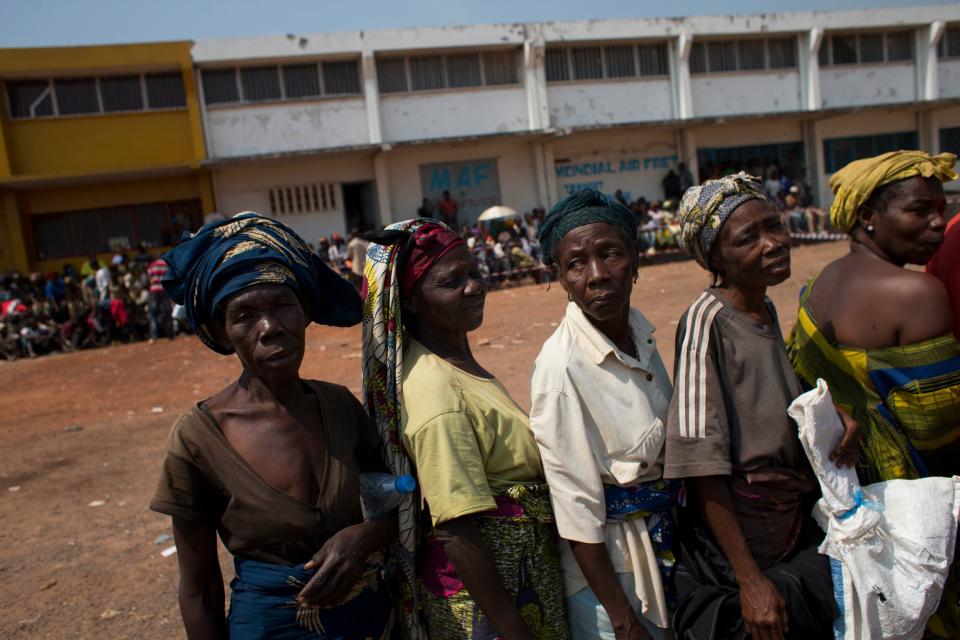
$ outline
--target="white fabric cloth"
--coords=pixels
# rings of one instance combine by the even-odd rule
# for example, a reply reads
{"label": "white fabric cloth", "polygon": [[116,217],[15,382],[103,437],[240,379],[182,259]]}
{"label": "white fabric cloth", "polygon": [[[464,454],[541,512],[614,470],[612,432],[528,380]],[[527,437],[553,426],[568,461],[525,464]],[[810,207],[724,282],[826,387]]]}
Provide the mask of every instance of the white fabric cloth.
{"label": "white fabric cloth", "polygon": [[836,637],[851,640],[882,638],[888,640],[906,640],[922,637],[926,621],[936,610],[953,559],[960,503],[960,477],[933,477],[915,480],[895,480],[877,483],[861,488],[854,469],[838,468],[827,456],[842,436],[843,430],[826,383],[819,379],[817,387],[797,398],[788,410],[799,426],[799,436],[821,486],[822,496],[812,514],[827,534],[818,551],[839,562],[840,572],[834,571],[834,589],[842,615],[835,624]]}
{"label": "white fabric cloth", "polygon": [[653,339],[654,328],[635,308],[630,310],[630,328],[638,356],[634,358],[622,352],[590,322],[576,304],[571,302],[558,329],[545,343],[535,363],[531,384],[532,404],[530,422],[541,453],[559,534],[564,539],[560,546],[565,589],[568,598],[588,586],[566,540],[593,543],[605,542],[615,571],[634,574],[636,594],[643,604],[643,615],[662,628],[668,625],[666,603],[652,545],[643,517],[626,521],[607,521],[603,484],[630,486],[662,478],[666,415],[671,393],[671,383]]}

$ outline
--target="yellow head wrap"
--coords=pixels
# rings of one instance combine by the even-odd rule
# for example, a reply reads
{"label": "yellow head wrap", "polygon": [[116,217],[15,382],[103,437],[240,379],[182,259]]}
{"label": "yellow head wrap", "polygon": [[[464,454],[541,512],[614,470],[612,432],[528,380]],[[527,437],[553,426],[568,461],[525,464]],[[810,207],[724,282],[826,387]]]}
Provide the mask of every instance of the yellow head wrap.
{"label": "yellow head wrap", "polygon": [[953,169],[957,156],[949,152],[933,156],[925,152],[900,150],[886,153],[880,155],[851,162],[831,176],[828,184],[836,197],[830,211],[831,224],[840,231],[848,232],[855,226],[858,208],[865,203],[877,188],[898,181],[918,175],[925,178],[937,177],[942,183],[957,179],[958,175]]}

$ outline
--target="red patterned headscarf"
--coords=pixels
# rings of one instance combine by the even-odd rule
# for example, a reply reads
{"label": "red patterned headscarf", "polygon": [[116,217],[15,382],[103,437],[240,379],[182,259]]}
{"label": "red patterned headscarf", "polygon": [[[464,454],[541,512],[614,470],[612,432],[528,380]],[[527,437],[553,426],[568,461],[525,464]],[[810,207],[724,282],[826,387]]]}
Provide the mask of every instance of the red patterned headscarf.
{"label": "red patterned headscarf", "polygon": [[466,244],[462,237],[447,226],[436,223],[426,223],[416,228],[411,237],[405,264],[400,276],[401,295],[405,297],[411,293],[415,285],[430,268],[434,264],[450,251],[459,246]]}

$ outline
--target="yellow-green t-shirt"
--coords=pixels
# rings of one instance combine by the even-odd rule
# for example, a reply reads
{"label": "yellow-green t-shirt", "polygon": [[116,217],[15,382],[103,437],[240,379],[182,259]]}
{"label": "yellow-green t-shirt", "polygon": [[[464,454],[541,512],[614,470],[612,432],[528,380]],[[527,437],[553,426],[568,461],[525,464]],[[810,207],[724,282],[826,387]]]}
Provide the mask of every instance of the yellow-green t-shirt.
{"label": "yellow-green t-shirt", "polygon": [[401,415],[404,444],[416,465],[420,486],[435,525],[467,515],[495,508],[494,495],[515,484],[543,482],[543,471],[539,452],[525,413],[513,400],[499,381],[472,375],[448,363],[411,338],[404,355],[403,396]]}

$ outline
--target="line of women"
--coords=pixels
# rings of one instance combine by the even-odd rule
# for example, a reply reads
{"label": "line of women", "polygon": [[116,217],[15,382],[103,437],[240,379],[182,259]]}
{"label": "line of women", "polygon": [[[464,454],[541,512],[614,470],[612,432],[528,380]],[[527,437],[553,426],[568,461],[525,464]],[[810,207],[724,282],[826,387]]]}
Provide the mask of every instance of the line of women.
{"label": "line of women", "polygon": [[[837,197],[831,221],[852,236],[851,253],[829,265],[805,287],[797,325],[785,343],[768,290],[790,277],[789,231],[757,180],[739,173],[689,189],[680,204],[681,244],[713,279],[679,319],[673,382],[658,353],[655,328],[630,302],[639,267],[633,213],[596,191],[578,191],[553,207],[539,231],[543,254],[569,300],[562,320],[533,365],[529,417],[473,355],[467,335],[483,322],[486,289],[462,238],[442,223],[421,219],[398,223],[370,237],[362,300],[281,223],[250,213],[206,226],[165,257],[171,266],[165,286],[210,349],[238,356],[242,371],[237,381],[188,412],[173,429],[152,509],[172,516],[181,572],[179,596],[185,627],[190,638],[388,638],[472,639],[829,638],[837,612],[828,561],[815,550],[822,536],[809,516],[818,488],[786,408],[807,386],[828,380],[846,431],[830,455],[841,464],[856,465],[862,481],[960,474],[960,347],[953,335],[949,300],[938,280],[903,265],[927,263],[944,238],[943,181],[954,179],[954,156],[898,152],[852,163],[830,180]],[[363,320],[363,409],[344,387],[299,378],[308,322],[347,326]],[[394,515],[365,521],[359,509],[359,473],[384,470],[417,476],[419,493],[404,497]],[[934,637],[959,637],[956,581],[950,582],[929,631]],[[227,618],[216,536],[233,556],[236,570]]]}

